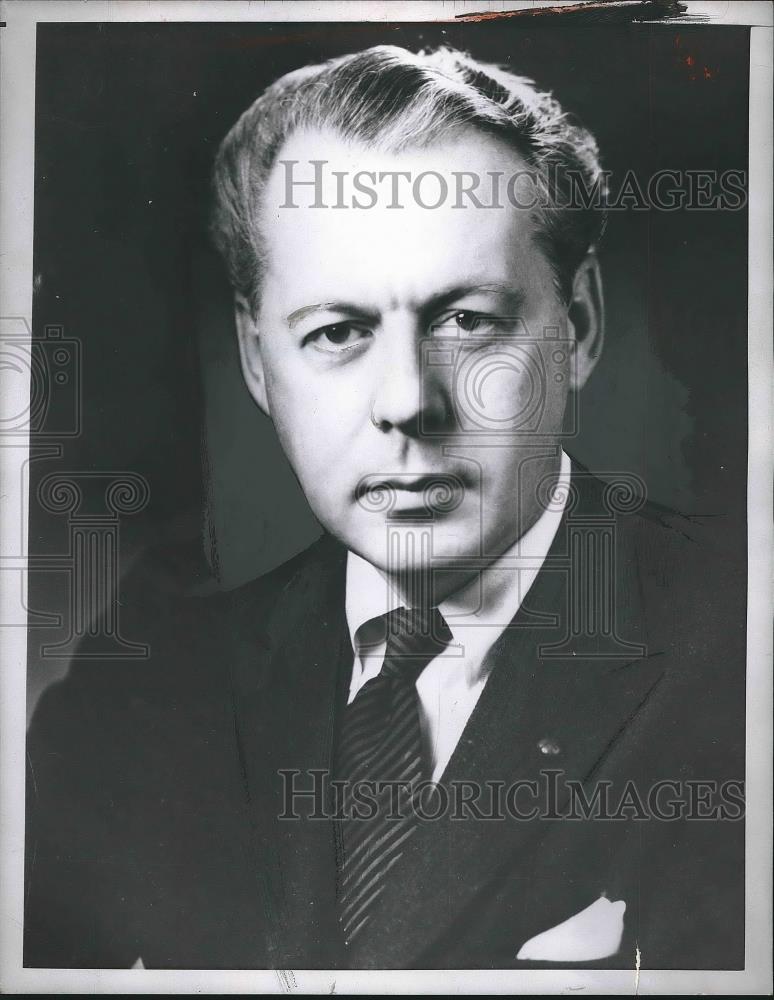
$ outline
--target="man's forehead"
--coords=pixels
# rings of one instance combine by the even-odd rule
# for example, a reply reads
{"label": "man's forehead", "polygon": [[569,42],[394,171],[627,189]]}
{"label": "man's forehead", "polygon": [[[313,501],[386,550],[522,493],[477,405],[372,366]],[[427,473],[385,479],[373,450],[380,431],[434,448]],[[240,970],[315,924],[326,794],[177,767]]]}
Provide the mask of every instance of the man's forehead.
{"label": "man's forehead", "polygon": [[[283,285],[283,298],[289,297],[302,278],[305,296],[340,296],[349,291],[380,298],[421,300],[434,289],[460,284],[512,284],[517,273],[526,281],[525,270],[542,264],[534,239],[536,210],[514,206],[503,197],[503,183],[517,173],[533,176],[522,157],[502,142],[469,127],[434,143],[390,152],[346,139],[335,132],[299,131],[289,139],[279,153],[266,188],[261,229],[267,257],[267,270]],[[476,200],[459,193],[459,174],[464,188],[475,184]],[[500,201],[492,206],[492,184],[499,184]]]}

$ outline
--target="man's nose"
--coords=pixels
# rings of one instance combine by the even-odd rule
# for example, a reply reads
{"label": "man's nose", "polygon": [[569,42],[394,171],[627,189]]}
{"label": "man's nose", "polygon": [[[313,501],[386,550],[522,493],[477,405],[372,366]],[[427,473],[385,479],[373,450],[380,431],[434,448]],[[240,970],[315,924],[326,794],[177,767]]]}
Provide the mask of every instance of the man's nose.
{"label": "man's nose", "polygon": [[409,319],[392,323],[383,331],[382,346],[377,362],[378,368],[373,397],[371,419],[375,426],[384,431],[396,429],[409,436],[418,437],[425,433],[439,433],[450,419],[450,410],[442,372],[428,363],[427,341],[423,332]]}

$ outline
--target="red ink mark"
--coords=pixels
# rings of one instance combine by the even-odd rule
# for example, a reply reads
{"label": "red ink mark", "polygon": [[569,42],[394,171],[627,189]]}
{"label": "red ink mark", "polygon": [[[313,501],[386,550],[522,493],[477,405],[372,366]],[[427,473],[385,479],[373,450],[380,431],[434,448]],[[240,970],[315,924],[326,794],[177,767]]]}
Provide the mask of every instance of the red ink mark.
{"label": "red ink mark", "polygon": [[687,52],[679,33],[674,40],[674,48],[678,50],[675,57],[676,63],[686,74],[689,81],[694,82],[700,79],[711,80],[717,75],[717,70],[705,65],[702,58],[691,52]]}

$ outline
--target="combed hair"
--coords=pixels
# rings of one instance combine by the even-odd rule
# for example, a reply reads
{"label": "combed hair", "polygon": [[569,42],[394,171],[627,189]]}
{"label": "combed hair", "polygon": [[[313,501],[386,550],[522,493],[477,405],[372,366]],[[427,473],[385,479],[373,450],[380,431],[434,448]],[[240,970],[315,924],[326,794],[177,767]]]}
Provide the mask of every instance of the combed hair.
{"label": "combed hair", "polygon": [[472,127],[505,141],[522,156],[543,187],[549,208],[541,208],[540,242],[552,266],[560,294],[569,301],[575,272],[588,251],[597,244],[604,226],[604,212],[597,206],[565,208],[573,177],[591,191],[605,189],[594,137],[565,113],[551,94],[539,90],[531,80],[449,48],[413,53],[398,46],[378,46],[287,73],[267,88],[241,116],[221,143],[215,162],[213,180],[214,194],[210,233],[224,259],[232,285],[257,314],[265,259],[259,225],[264,188],[282,145],[299,128],[333,129],[345,138],[394,153],[410,147],[427,146],[455,128]]}

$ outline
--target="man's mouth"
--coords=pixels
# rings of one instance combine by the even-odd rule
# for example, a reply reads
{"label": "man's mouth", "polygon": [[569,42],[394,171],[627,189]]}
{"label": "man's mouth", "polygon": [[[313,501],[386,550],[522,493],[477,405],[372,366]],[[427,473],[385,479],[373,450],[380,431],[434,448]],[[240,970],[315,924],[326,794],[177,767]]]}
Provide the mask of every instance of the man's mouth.
{"label": "man's mouth", "polygon": [[415,513],[429,516],[448,513],[458,507],[464,498],[467,482],[457,473],[405,473],[387,476],[375,474],[364,477],[359,484],[356,493],[358,503],[369,512],[387,514],[391,519]]}

